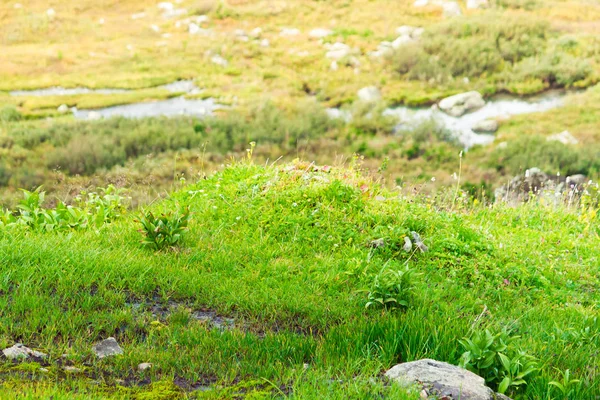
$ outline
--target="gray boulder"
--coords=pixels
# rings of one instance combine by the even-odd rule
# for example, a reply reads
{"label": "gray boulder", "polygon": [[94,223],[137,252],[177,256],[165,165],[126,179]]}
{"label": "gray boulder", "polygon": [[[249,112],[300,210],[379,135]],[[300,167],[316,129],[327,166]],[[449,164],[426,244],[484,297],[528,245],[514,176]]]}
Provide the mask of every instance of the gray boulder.
{"label": "gray boulder", "polygon": [[480,93],[476,91],[463,93],[448,97],[440,101],[438,105],[441,110],[450,115],[456,117],[460,117],[466,113],[482,107],[485,105],[485,101]]}
{"label": "gray boulder", "polygon": [[2,350],[3,354],[7,359],[12,360],[26,360],[30,358],[39,359],[48,357],[47,355],[41,352],[35,351],[27,347],[20,343],[18,343],[13,346]]}
{"label": "gray boulder", "polygon": [[101,358],[101,359],[106,357],[123,354],[123,350],[119,345],[114,337],[110,337],[98,343],[93,346],[93,350],[97,357]]}
{"label": "gray boulder", "polygon": [[507,399],[506,397],[500,397],[487,387],[483,378],[469,371],[447,363],[429,359],[424,359],[416,361],[399,364],[387,371],[385,375],[391,380],[406,386],[410,386],[417,385],[422,397],[427,398],[441,398],[449,400],[494,400],[502,398]]}
{"label": "gray boulder", "polygon": [[498,130],[499,126],[497,121],[493,120],[483,120],[485,121],[480,121],[476,123],[472,126],[472,130],[479,133],[494,133]]}

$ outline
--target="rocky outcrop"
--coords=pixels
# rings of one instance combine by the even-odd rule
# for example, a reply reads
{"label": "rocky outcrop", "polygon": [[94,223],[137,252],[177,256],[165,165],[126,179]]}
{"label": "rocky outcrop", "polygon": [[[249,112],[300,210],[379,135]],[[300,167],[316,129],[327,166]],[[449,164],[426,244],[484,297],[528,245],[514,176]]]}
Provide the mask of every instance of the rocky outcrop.
{"label": "rocky outcrop", "polygon": [[[416,361],[398,364],[386,372],[386,377],[403,385],[408,386],[417,385],[421,393],[422,398],[457,400],[495,400],[501,398],[493,390],[486,386],[483,378],[469,371],[447,363],[429,359],[424,359]],[[507,399],[504,395],[502,398]]]}
{"label": "rocky outcrop", "polygon": [[559,203],[565,199],[564,194],[568,191],[570,199],[584,192],[584,186],[587,180],[584,175],[578,174],[564,178],[554,175],[549,175],[538,168],[530,168],[523,174],[517,175],[507,184],[495,190],[495,198],[496,202],[506,202],[511,204],[530,201],[532,197],[545,198],[552,202]]}
{"label": "rocky outcrop", "polygon": [[467,92],[445,98],[439,102],[438,106],[441,110],[450,115],[455,117],[459,117],[470,111],[472,111],[482,107],[485,105],[485,101],[480,93],[476,91]]}

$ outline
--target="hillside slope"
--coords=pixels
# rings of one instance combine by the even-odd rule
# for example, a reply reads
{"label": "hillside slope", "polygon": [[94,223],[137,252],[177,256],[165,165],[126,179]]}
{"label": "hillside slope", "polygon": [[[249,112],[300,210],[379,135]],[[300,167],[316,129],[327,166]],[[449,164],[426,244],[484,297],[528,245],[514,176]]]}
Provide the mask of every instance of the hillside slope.
{"label": "hillside slope", "polygon": [[[150,208],[155,215],[191,211],[189,228],[176,248],[156,252],[141,245],[139,213],[125,212],[113,221],[71,229],[59,224],[50,233],[43,223],[6,224],[9,214],[0,219],[0,311],[0,347],[5,348],[18,342],[48,354],[48,359],[17,363],[3,359],[0,363],[2,397],[67,398],[315,398],[419,398],[384,380],[381,373],[396,363],[427,357],[458,364],[465,349],[458,340],[486,331],[512,337],[512,347],[535,358],[539,372],[527,377],[527,384],[508,388],[514,399],[592,398],[600,394],[600,381],[595,359],[600,341],[598,301],[600,228],[593,209],[552,207],[536,202],[514,208],[501,206],[485,207],[468,204],[453,193],[435,198],[401,197],[382,188],[353,169],[321,167],[301,163],[264,167],[245,162],[226,167],[223,171],[182,190]],[[370,295],[382,290],[386,271],[405,271],[399,308],[365,307]],[[94,357],[91,345],[112,335],[125,351],[123,355],[101,359]],[[429,251],[402,248],[413,230],[421,236]],[[560,381],[568,369],[573,381],[564,394],[549,381]],[[139,372],[138,363],[153,363],[152,368]]]}

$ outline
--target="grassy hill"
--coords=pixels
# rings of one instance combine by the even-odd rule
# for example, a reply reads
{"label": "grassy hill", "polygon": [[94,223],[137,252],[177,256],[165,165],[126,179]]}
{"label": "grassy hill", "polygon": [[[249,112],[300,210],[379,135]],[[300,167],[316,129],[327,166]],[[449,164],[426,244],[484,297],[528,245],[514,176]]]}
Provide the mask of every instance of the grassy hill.
{"label": "grassy hill", "polygon": [[[516,361],[536,368],[524,384],[507,389],[516,398],[540,399],[591,398],[600,394],[598,371],[594,363],[600,338],[598,315],[598,249],[600,231],[595,211],[583,203],[571,206],[550,206],[539,200],[517,207],[475,205],[452,189],[443,195],[407,197],[388,190],[353,168],[320,167],[307,163],[261,166],[248,161],[227,165],[222,171],[184,188],[142,212],[122,209],[119,194],[93,195],[66,213],[59,204],[50,218],[39,209],[39,196],[31,193],[16,213],[0,218],[1,310],[0,347],[20,342],[49,356],[36,362],[1,362],[3,398],[162,398],[413,398],[419,397],[383,380],[382,372],[396,363],[427,357],[458,364],[465,350],[465,337],[477,341],[486,331],[511,344],[505,352]],[[170,217],[169,227],[189,212],[188,228],[178,242],[159,251],[143,246],[140,218],[147,222],[162,214]],[[92,353],[93,343],[113,335],[125,354],[98,360]],[[414,246],[404,251],[405,237],[410,237],[416,232],[429,249],[424,253]],[[491,371],[480,369],[493,387],[498,382]],[[154,365],[143,372],[136,367],[145,361]],[[379,307],[378,298],[399,300]],[[565,383],[564,393],[550,381]],[[66,366],[76,367],[75,372],[64,371]]]}

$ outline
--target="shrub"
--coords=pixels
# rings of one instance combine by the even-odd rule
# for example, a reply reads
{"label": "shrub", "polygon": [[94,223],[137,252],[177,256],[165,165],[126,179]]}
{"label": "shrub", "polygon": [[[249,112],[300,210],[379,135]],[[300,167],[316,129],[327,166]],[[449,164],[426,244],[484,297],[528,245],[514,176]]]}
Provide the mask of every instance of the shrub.
{"label": "shrub", "polygon": [[17,121],[21,120],[21,115],[14,106],[4,106],[4,107],[0,109],[0,122],[10,122]]}
{"label": "shrub", "polygon": [[469,338],[464,338],[459,341],[465,350],[461,357],[461,367],[466,368],[481,376],[500,393],[506,393],[509,388],[517,388],[526,384],[533,373],[539,370],[539,365],[535,358],[516,348],[515,341],[519,336],[511,336],[509,331],[504,330],[494,335],[487,329],[483,331],[477,331]]}
{"label": "shrub", "polygon": [[386,264],[375,277],[368,293],[367,299],[366,308],[375,307],[381,307],[389,309],[403,308],[408,307],[411,293],[414,287],[413,281],[414,271],[407,266],[402,269],[393,269]]}
{"label": "shrub", "polygon": [[75,137],[65,148],[56,149],[49,156],[47,164],[49,168],[58,168],[63,169],[72,174],[90,175],[102,168],[108,169],[118,164],[122,164],[126,159],[126,155],[124,149],[113,142],[108,138],[101,136],[89,136],[83,135]]}
{"label": "shrub", "polygon": [[536,167],[546,172],[559,171],[564,175],[580,174],[589,175],[594,171],[600,171],[600,146],[592,145],[582,148],[568,146],[556,141],[547,141],[544,137],[536,136],[522,136],[507,143],[505,148],[496,148],[490,156],[490,165],[500,171],[507,172],[514,175],[529,168]]}
{"label": "shrub", "polygon": [[168,248],[173,248],[179,244],[182,239],[183,232],[187,229],[189,218],[189,210],[185,209],[183,212],[179,211],[175,212],[164,213],[159,216],[155,216],[152,212],[148,211],[143,213],[139,221],[142,226],[141,232],[144,237],[142,241],[143,245],[154,250],[162,250]]}
{"label": "shrub", "polygon": [[510,65],[524,58],[539,54],[544,50],[548,28],[546,24],[530,18],[521,17],[507,20],[493,13],[487,13],[473,17],[457,19],[442,23],[426,30],[420,41],[403,47],[397,51],[391,59],[392,64],[398,73],[405,74],[411,79],[443,81],[450,78],[463,76],[476,77],[493,74],[502,70],[506,64]]}

